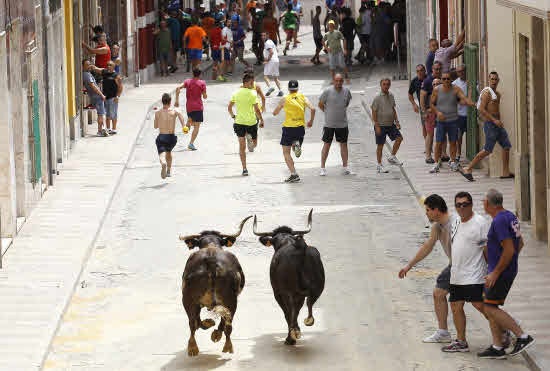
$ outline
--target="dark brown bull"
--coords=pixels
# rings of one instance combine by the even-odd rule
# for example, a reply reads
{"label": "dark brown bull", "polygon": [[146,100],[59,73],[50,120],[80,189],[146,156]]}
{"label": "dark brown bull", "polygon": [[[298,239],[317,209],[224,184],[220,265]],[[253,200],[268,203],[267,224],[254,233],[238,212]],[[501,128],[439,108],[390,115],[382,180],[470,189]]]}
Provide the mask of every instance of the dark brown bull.
{"label": "dark brown bull", "polygon": [[314,247],[307,245],[303,236],[311,231],[312,217],[312,209],[308,217],[308,229],[304,231],[296,231],[286,226],[279,227],[272,232],[257,232],[257,219],[255,215],[253,229],[255,234],[260,237],[260,242],[266,246],[273,246],[275,251],[271,261],[270,270],[270,279],[275,298],[284,313],[288,326],[288,335],[284,343],[295,346],[297,339],[301,338],[301,331],[297,321],[298,315],[307,296],[308,316],[304,321],[305,326],[311,326],[315,323],[311,308],[320,296],[324,288],[325,278],[324,270],[319,251]]}
{"label": "dark brown bull", "polygon": [[214,320],[210,319],[200,320],[200,308],[204,307],[220,316],[221,320],[218,329],[213,331],[211,339],[217,343],[225,332],[226,341],[222,352],[234,353],[230,337],[232,330],[232,322],[237,306],[237,297],[243,289],[245,282],[245,277],[237,258],[230,252],[223,250],[223,246],[231,247],[235,242],[236,238],[241,234],[244,224],[253,216],[249,216],[240,223],[239,230],[236,234],[232,235],[223,234],[216,231],[204,231],[197,235],[180,236],[180,240],[184,240],[190,250],[196,247],[200,248],[188,258],[182,277],[182,301],[189,320],[190,336],[188,343],[188,356],[198,356],[199,350],[194,337],[195,332],[199,327],[205,330],[215,325]]}

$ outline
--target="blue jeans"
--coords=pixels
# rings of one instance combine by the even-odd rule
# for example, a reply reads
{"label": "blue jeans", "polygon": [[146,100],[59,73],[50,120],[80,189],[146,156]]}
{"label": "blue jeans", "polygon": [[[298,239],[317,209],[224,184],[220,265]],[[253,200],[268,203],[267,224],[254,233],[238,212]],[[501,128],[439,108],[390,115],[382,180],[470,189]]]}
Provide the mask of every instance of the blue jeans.
{"label": "blue jeans", "polygon": [[498,127],[495,123],[488,121],[484,123],[484,128],[483,128],[486,140],[484,147],[485,151],[490,153],[493,151],[494,147],[497,142],[503,149],[507,149],[511,148],[511,144],[506,130],[502,127]]}
{"label": "blue jeans", "polygon": [[436,126],[436,143],[440,143],[445,141],[447,136],[449,142],[456,142],[458,139],[458,129],[457,120],[451,121],[443,122],[437,121]]}

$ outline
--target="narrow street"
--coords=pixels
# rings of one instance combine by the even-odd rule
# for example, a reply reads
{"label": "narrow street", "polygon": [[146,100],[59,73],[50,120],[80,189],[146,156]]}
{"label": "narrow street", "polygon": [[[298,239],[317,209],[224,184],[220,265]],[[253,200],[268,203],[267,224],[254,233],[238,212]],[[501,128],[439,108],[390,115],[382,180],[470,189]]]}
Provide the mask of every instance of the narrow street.
{"label": "narrow street", "polygon": [[[260,129],[258,149],[248,157],[250,177],[242,177],[237,142],[227,110],[230,97],[239,85],[239,71],[230,83],[207,83],[208,99],[205,105],[205,119],[193,153],[186,149],[189,137],[178,130],[178,143],[174,151],[175,165],[171,178],[162,181],[154,140],[156,135],[151,119],[142,131],[75,293],[63,318],[44,365],[45,370],[364,370],[527,370],[526,363],[521,356],[502,361],[479,360],[475,353],[489,344],[489,328],[484,320],[477,318],[467,328],[471,353],[447,354],[440,351],[441,344],[422,344],[421,339],[436,329],[431,293],[437,275],[447,262],[440,247],[402,281],[396,274],[427,236],[425,218],[399,168],[392,166],[390,174],[375,174],[374,130],[363,105],[369,106],[378,89],[380,73],[366,67],[358,67],[352,71],[352,103],[349,109],[351,166],[356,175],[342,176],[338,147],[334,143],[327,165],[328,177],[318,177],[323,114],[318,110],[313,128],[307,130],[302,155],[295,163],[303,182],[287,185],[282,181],[287,175],[279,143],[282,114],[276,117],[271,114],[279,98],[268,96],[264,130]],[[233,325],[234,354],[222,353],[223,342],[211,343],[209,331],[197,331],[197,341],[201,354],[194,358],[187,357],[188,321],[181,303],[181,276],[187,259],[192,252],[177,238],[181,234],[194,234],[209,228],[232,234],[245,216],[258,214],[259,229],[268,230],[283,224],[303,229],[310,208],[314,208],[312,232],[305,239],[320,250],[326,273],[325,291],[314,308],[315,322],[314,327],[302,327],[303,337],[294,348],[284,345],[286,326],[283,314],[273,297],[269,281],[269,265],[273,250],[260,244],[249,222],[231,250],[238,258],[247,277]],[[281,76],[285,93],[288,80],[297,78],[302,92],[317,106],[317,98],[329,82],[327,65],[314,66],[309,63],[313,42],[308,34],[300,47],[282,58]],[[467,306],[467,318],[480,316]],[[257,81],[266,91],[259,68]],[[175,81],[165,89],[170,92],[177,86]],[[150,96],[151,104],[161,96]],[[299,318],[300,323],[305,318],[304,309]],[[450,314],[449,327],[454,331]]]}

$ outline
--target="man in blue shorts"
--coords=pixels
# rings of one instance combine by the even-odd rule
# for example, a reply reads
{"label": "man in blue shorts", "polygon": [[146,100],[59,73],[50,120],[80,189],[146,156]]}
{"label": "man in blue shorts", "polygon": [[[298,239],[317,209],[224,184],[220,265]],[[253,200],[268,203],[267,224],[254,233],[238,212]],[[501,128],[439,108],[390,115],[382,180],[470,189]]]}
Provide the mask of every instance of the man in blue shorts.
{"label": "man in blue shorts", "polygon": [[520,230],[520,224],[516,216],[511,212],[503,208],[503,194],[494,189],[489,189],[484,200],[484,208],[487,214],[493,218],[487,237],[487,252],[488,274],[485,278],[484,305],[484,310],[489,320],[493,340],[493,344],[477,355],[481,358],[501,359],[506,357],[505,346],[502,335],[504,331],[509,330],[518,338],[513,349],[508,355],[514,356],[522,352],[535,343],[534,339],[524,331],[510,315],[499,307],[503,305],[516,276],[518,271],[518,256],[524,244]]}
{"label": "man in blue shorts", "polygon": [[395,106],[395,99],[393,95],[389,90],[392,81],[388,78],[384,78],[380,81],[381,91],[374,99],[371,107],[376,137],[377,151],[376,149],[377,161],[377,173],[386,173],[390,172],[382,166],[382,154],[384,145],[386,140],[387,135],[394,143],[391,155],[388,158],[388,162],[393,165],[403,165],[397,158],[396,154],[403,140],[400,130],[400,126]]}

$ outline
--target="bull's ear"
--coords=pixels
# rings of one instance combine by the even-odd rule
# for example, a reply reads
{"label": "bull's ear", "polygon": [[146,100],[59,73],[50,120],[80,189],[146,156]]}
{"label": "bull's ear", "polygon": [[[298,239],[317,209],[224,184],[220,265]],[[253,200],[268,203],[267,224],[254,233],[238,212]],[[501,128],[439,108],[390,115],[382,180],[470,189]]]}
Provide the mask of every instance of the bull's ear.
{"label": "bull's ear", "polygon": [[233,246],[236,240],[236,238],[234,237],[228,237],[224,239],[223,244],[224,246],[229,247]]}
{"label": "bull's ear", "polygon": [[199,242],[198,239],[192,238],[194,239],[188,239],[184,241],[187,245],[190,251],[191,250],[194,248],[199,246]]}
{"label": "bull's ear", "polygon": [[259,240],[263,245],[268,247],[272,246],[272,237],[268,236],[263,236],[259,238]]}

